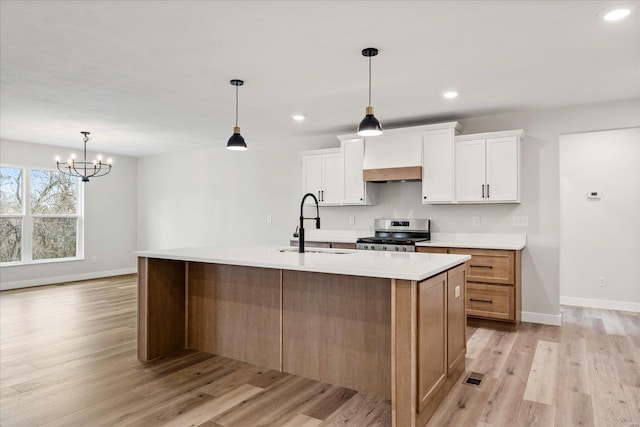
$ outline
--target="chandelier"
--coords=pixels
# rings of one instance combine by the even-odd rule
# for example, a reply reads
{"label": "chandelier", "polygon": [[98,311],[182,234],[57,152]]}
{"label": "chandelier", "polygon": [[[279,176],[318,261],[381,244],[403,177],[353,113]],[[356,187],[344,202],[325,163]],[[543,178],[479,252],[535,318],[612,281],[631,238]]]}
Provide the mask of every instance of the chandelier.
{"label": "chandelier", "polygon": [[87,162],[86,155],[86,145],[90,138],[90,132],[82,131],[84,147],[83,161],[76,161],[75,154],[71,154],[71,156],[66,162],[60,163],[60,158],[56,156],[57,169],[62,173],[69,176],[81,178],[83,182],[89,182],[89,178],[103,176],[109,173],[112,167],[112,160],[108,159],[106,163],[102,163],[102,157],[98,155],[97,159],[92,162]]}

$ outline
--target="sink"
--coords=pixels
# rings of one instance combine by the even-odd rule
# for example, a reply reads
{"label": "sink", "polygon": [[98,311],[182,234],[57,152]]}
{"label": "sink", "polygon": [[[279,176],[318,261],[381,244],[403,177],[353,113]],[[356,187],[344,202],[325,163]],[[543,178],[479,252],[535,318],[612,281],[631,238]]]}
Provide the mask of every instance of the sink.
{"label": "sink", "polygon": [[[325,250],[305,249],[305,253],[331,254],[349,254],[353,252],[349,252],[336,250],[325,249],[327,250]],[[287,252],[298,252],[298,248],[287,248],[285,249],[281,249],[278,251],[282,253]]]}

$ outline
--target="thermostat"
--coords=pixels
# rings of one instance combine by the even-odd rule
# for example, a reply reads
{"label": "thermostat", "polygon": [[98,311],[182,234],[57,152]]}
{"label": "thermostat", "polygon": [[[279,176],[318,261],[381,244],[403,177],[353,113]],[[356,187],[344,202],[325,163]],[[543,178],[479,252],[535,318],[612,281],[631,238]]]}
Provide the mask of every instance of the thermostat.
{"label": "thermostat", "polygon": [[599,190],[593,190],[587,192],[587,199],[592,200],[600,200],[602,196],[602,192]]}

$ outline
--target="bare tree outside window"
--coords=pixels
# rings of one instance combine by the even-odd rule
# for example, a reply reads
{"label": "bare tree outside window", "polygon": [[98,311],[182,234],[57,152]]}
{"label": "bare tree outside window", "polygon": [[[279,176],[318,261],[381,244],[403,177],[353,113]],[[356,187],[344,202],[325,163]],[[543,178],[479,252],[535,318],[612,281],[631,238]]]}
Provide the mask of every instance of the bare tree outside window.
{"label": "bare tree outside window", "polygon": [[[54,171],[9,167],[1,166],[0,171],[0,263],[67,258],[77,257],[80,216],[79,180]],[[25,172],[29,188],[25,195]],[[32,244],[25,247],[22,243],[25,239]]]}
{"label": "bare tree outside window", "polygon": [[78,201],[78,179],[53,171],[31,170],[31,213],[33,218],[32,255],[34,260],[72,257],[76,257],[76,249]]}
{"label": "bare tree outside window", "polygon": [[23,214],[23,172],[21,168],[4,167],[0,167],[0,262],[10,262],[21,261],[22,254]]}

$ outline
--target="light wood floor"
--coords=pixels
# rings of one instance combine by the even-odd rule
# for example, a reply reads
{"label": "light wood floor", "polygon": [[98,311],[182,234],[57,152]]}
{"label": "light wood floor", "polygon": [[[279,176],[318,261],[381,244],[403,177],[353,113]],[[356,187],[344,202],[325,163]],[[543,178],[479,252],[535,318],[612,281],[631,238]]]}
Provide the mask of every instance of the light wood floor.
{"label": "light wood floor", "polygon": [[[390,402],[379,397],[249,365],[213,355],[188,351],[145,364],[136,360],[136,276],[123,277],[0,293],[0,423],[4,426],[101,426],[106,425],[129,426],[257,426],[261,425],[292,426],[341,425],[359,426],[390,425]],[[525,323],[516,334],[480,328],[468,330],[467,369],[485,374],[481,388],[457,384],[430,422],[428,426],[640,426],[640,319],[638,314],[603,310],[562,307],[563,327],[555,327]]]}

